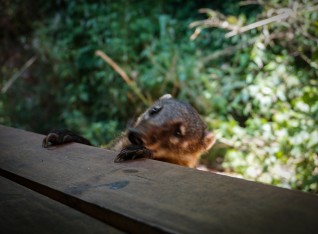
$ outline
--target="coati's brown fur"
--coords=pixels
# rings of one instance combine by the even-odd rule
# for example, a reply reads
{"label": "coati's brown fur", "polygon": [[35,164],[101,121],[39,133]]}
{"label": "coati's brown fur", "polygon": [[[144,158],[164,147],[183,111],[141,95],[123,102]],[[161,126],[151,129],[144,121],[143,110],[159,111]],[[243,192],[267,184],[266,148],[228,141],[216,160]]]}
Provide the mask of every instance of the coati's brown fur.
{"label": "coati's brown fur", "polygon": [[[215,142],[215,138],[213,134],[207,130],[204,123],[195,109],[190,105],[172,98],[171,94],[166,94],[159,99],[140,116],[131,128],[128,128],[122,137],[112,149],[117,151],[121,150],[121,153],[117,156],[116,161],[119,161],[133,158],[138,154],[148,157],[151,155],[153,159],[172,163],[189,167],[195,167],[200,156],[211,148]],[[47,147],[51,144],[58,144],[73,141],[86,144],[77,138],[81,136],[74,135],[70,137],[70,133],[61,137],[61,135],[54,132],[48,135],[43,141],[43,146]],[[78,139],[72,141],[71,137],[76,138]],[[83,139],[87,141],[84,137]]]}

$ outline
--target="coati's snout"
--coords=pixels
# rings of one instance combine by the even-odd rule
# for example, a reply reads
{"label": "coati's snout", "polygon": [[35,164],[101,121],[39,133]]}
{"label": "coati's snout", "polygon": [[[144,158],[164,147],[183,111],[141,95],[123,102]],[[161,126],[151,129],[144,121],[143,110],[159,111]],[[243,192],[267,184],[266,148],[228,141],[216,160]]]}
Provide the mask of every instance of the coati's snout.
{"label": "coati's snout", "polygon": [[145,122],[142,126],[137,126],[134,128],[129,128],[127,134],[128,139],[132,144],[146,147],[146,148],[150,145],[155,144],[158,138],[162,131],[162,129],[158,129],[158,126],[147,125]]}
{"label": "coati's snout", "polygon": [[[197,111],[189,104],[173,99],[169,93],[160,98],[142,114],[138,118],[135,123],[116,140],[109,144],[109,148],[120,152],[117,156],[114,161],[119,162],[131,159],[144,157],[190,167],[194,168],[201,154],[209,150],[215,142],[215,138],[214,134],[208,131],[205,124],[201,119]],[[64,129],[65,130],[53,130],[43,141],[43,147],[71,142],[76,142],[90,145],[89,141],[84,138]]]}
{"label": "coati's snout", "polygon": [[169,162],[190,167],[194,167],[200,155],[210,149],[215,142],[215,138],[213,134],[207,130],[204,123],[195,109],[189,104],[173,99],[172,96],[167,94],[163,96],[144,112],[137,120],[132,127],[128,129],[126,135],[131,144],[137,146],[141,146],[150,151],[153,159]]}
{"label": "coati's snout", "polygon": [[155,157],[160,151],[163,154],[171,154],[175,155],[186,154],[197,154],[208,150],[214,142],[214,136],[210,134],[206,129],[206,127],[196,110],[190,105],[186,103],[173,99],[171,95],[164,95],[150,107],[138,118],[133,127],[128,129],[127,136],[129,140],[132,144],[143,146],[153,151]]}
{"label": "coati's snout", "polygon": [[131,143],[135,145],[140,145],[141,147],[144,143],[142,139],[142,135],[138,130],[131,128],[129,129],[128,130],[128,138]]}

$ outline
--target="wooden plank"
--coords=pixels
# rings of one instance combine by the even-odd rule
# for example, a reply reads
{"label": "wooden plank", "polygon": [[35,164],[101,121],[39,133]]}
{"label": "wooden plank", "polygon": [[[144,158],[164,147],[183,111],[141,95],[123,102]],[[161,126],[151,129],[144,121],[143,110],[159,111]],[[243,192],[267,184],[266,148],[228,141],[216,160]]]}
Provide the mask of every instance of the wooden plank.
{"label": "wooden plank", "polygon": [[318,197],[311,194],[288,190],[262,184],[205,172],[147,159],[143,159],[119,164],[113,163],[115,153],[98,148],[76,144],[65,145],[52,150],[43,149],[41,145],[43,136],[16,129],[0,126],[0,174],[42,193],[123,230],[135,233],[148,232],[193,233],[316,233],[317,223],[316,215],[318,208]]}
{"label": "wooden plank", "polygon": [[122,233],[122,232],[112,227],[93,218],[44,196],[4,178],[0,176],[0,221],[1,233],[8,233],[12,234],[21,233],[40,233],[44,234],[51,233],[113,233]]}

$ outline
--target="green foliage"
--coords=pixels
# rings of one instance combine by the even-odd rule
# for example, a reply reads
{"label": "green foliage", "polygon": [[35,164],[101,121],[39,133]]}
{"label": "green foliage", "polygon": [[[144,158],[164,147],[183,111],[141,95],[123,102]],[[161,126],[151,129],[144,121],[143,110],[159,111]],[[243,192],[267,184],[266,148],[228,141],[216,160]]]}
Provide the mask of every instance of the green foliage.
{"label": "green foliage", "polygon": [[[221,161],[224,170],[231,173],[241,174],[246,178],[291,188],[317,192],[318,153],[318,92],[317,83],[318,53],[317,48],[318,20],[317,7],[309,1],[267,1],[262,5],[240,5],[238,1],[154,1],[44,1],[40,4],[18,1],[5,1],[2,25],[7,33],[1,36],[1,68],[1,89],[16,74],[31,57],[36,56],[37,60],[0,97],[0,123],[23,128],[42,133],[56,127],[74,129],[97,144],[106,144],[125,128],[128,121],[138,115],[146,107],[115,70],[94,53],[100,49],[114,60],[133,80],[148,100],[153,100],[165,93],[171,93],[176,97],[187,101],[195,106],[218,137],[218,144],[203,161],[219,169]],[[242,26],[277,15],[282,8],[294,9],[296,14],[283,20],[262,26],[226,39],[226,29],[216,26],[213,30],[199,21],[212,19],[216,22],[226,22],[231,26]],[[209,19],[196,12],[201,8],[212,8],[204,11]],[[196,35],[188,25],[195,21]],[[37,11],[41,14],[29,14]]]}
{"label": "green foliage", "polygon": [[[274,13],[273,9],[289,8],[295,11],[293,15],[282,22],[276,22],[234,37],[236,44],[240,45],[231,57],[226,56],[212,67],[212,71],[217,78],[213,94],[223,98],[227,111],[224,121],[214,121],[216,114],[210,114],[211,125],[216,129],[221,143],[228,145],[223,166],[227,169],[241,174],[246,178],[285,187],[300,188],[306,191],[318,191],[317,183],[318,161],[318,142],[317,119],[318,96],[317,75],[318,75],[317,44],[318,31],[316,25],[318,15],[313,9],[318,7],[304,1],[296,3],[292,1],[278,4],[273,0],[263,6],[264,10],[260,17],[265,18],[271,17],[270,12]],[[243,46],[247,41],[250,46]],[[218,63],[222,63],[222,67],[218,67]],[[211,97],[211,103],[216,98]]]}

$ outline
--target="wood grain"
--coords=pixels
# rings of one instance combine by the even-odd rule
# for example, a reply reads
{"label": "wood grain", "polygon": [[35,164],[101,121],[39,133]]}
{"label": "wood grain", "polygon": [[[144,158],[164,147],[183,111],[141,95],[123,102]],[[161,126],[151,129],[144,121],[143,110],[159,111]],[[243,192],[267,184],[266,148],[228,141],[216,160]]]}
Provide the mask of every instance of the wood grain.
{"label": "wood grain", "polygon": [[21,130],[0,126],[0,174],[12,180],[60,202],[72,207],[122,230],[134,233],[251,233],[315,233],[317,226],[316,214],[318,209],[318,197],[311,194],[283,189],[262,184],[210,173],[152,160],[144,159],[122,163],[113,163],[116,153],[93,147],[77,144],[70,144],[49,150],[41,147],[43,136]]}
{"label": "wood grain", "polygon": [[122,232],[85,214],[82,213],[42,195],[2,177],[0,177],[0,221],[1,233],[40,233],[44,234],[51,233],[103,233],[122,233]]}

